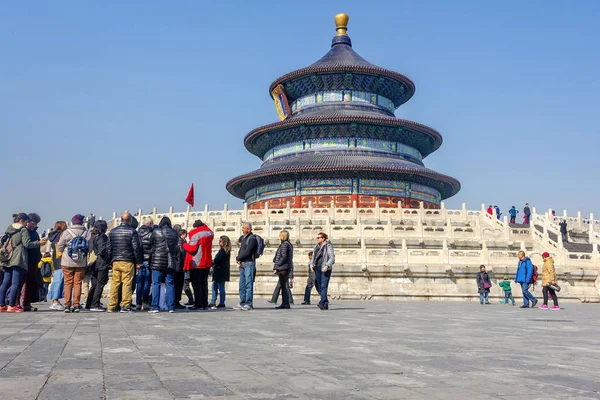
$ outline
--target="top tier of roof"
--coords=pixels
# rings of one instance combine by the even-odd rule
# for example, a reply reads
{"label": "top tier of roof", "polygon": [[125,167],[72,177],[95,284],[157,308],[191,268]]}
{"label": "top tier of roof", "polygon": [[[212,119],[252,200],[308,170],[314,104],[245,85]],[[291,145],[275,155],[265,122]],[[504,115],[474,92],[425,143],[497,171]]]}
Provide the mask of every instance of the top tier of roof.
{"label": "top tier of roof", "polygon": [[392,100],[396,108],[410,99],[415,91],[415,84],[404,75],[382,68],[367,61],[353,50],[351,40],[347,33],[348,15],[339,13],[335,18],[337,35],[333,38],[330,51],[317,61],[309,66],[289,73],[275,80],[268,89],[270,94],[278,84],[283,84],[288,101],[292,101],[303,96],[323,90],[355,90],[375,93]]}

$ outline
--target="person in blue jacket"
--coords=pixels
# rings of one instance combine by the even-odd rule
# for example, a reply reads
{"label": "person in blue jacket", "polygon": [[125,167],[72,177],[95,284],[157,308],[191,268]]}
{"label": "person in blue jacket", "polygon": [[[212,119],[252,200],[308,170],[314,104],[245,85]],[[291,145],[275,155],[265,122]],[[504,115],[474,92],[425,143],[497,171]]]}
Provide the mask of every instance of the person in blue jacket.
{"label": "person in blue jacket", "polygon": [[526,257],[524,251],[519,251],[518,256],[519,259],[517,273],[516,272],[515,282],[521,285],[522,290],[523,294],[524,305],[519,308],[528,308],[530,307],[529,303],[532,303],[531,308],[535,307],[538,301],[529,291],[529,287],[533,282],[532,278],[533,272],[533,265],[529,257]]}
{"label": "person in blue jacket", "polygon": [[513,224],[515,223],[517,214],[520,211],[516,210],[514,204],[511,209],[509,211],[510,219],[510,223]]}

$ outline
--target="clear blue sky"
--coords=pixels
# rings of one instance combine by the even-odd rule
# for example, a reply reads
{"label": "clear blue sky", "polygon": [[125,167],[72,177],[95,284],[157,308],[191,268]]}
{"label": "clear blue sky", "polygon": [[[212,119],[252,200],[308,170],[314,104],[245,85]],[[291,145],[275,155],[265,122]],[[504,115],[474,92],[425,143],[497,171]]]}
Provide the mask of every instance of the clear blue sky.
{"label": "clear blue sky", "polygon": [[598,198],[600,87],[600,1],[520,1],[492,2],[468,1],[372,1],[282,2],[118,1],[6,2],[0,3],[0,150],[2,189],[0,196],[0,223],[8,224],[13,211],[39,212],[45,227],[78,213],[109,216],[115,211],[174,207],[182,211],[189,184],[195,182],[197,209],[208,203],[211,208],[241,207],[241,201],[230,196],[224,186],[230,178],[258,167],[261,162],[245,150],[242,138],[253,128],[278,120],[267,90],[271,81],[292,70],[309,65],[328,51],[334,31],[333,16],[341,11],[350,14],[349,32],[355,50],[370,62],[403,73],[416,83],[415,97],[395,112],[397,116],[429,125],[444,135],[443,147],[425,160],[426,166],[460,179],[463,187],[460,193],[446,202],[448,206],[479,208],[482,202],[497,204],[503,209],[528,202],[539,208],[600,213]]}

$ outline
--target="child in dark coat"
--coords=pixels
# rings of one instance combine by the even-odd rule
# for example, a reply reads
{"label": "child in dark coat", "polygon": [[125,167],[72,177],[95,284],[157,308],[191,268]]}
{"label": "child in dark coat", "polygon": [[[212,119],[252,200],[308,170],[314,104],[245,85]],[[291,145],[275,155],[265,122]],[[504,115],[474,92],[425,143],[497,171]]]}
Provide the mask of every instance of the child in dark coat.
{"label": "child in dark coat", "polygon": [[489,294],[491,286],[491,282],[486,270],[485,264],[480,266],[480,271],[477,276],[478,291],[480,295],[480,304],[489,304]]}

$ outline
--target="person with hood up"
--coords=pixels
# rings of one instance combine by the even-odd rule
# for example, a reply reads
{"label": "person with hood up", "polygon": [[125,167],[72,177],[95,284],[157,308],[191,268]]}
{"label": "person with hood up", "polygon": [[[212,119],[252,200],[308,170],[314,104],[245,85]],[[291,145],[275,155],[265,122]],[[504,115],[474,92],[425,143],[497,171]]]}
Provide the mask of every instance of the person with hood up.
{"label": "person with hood up", "polygon": [[490,304],[489,299],[489,295],[491,286],[491,282],[486,269],[485,265],[480,265],[480,271],[477,276],[477,282],[478,290],[480,297],[480,304]]}
{"label": "person with hood up", "polygon": [[160,289],[161,278],[165,276],[166,290],[166,305],[169,312],[171,313],[175,312],[175,298],[174,273],[179,264],[179,251],[178,242],[179,238],[177,232],[172,227],[169,217],[163,217],[160,222],[157,228],[154,229],[151,235],[151,245],[152,251],[150,259],[150,267],[152,271],[152,309],[148,312],[153,313],[159,313]]}
{"label": "person with hood up", "polygon": [[38,264],[38,268],[42,274],[42,267],[45,266],[50,268],[51,276],[42,276],[43,286],[42,292],[44,296],[39,300],[47,301],[47,297],[52,278],[54,272],[54,268],[52,258],[50,253],[46,252],[41,259]]}
{"label": "person with hood up", "polygon": [[500,219],[502,214],[501,210],[500,209],[496,204],[494,207],[496,214],[497,219]]}
{"label": "person with hood up", "polygon": [[82,290],[82,285],[87,264],[87,254],[89,254],[89,246],[86,254],[78,253],[74,260],[75,254],[69,255],[68,247],[71,241],[79,237],[83,237],[86,241],[90,240],[91,236],[89,232],[83,225],[85,218],[82,214],[77,214],[71,219],[72,225],[63,232],[56,249],[62,254],[61,261],[61,266],[64,277],[64,285],[65,313],[80,311],[80,305]]}
{"label": "person with hood up", "polygon": [[518,212],[519,212],[514,205],[513,205],[509,211],[510,218],[510,222],[511,224],[515,224],[516,222],[516,217]]}
{"label": "person with hood up", "polygon": [[49,232],[48,237],[50,244],[50,252],[52,256],[54,271],[48,295],[48,297],[53,303],[49,308],[53,310],[62,311],[64,310],[64,306],[59,302],[64,296],[64,277],[61,266],[61,258],[62,254],[58,251],[57,246],[63,232],[67,229],[67,225],[65,221],[57,221],[53,229]]}
{"label": "person with hood up", "polygon": [[542,269],[542,282],[543,304],[538,308],[543,309],[549,309],[548,304],[548,293],[552,297],[553,305],[552,310],[560,310],[557,297],[556,292],[554,288],[552,288],[556,286],[556,279],[555,268],[553,259],[548,252],[545,252],[541,255],[544,261]]}
{"label": "person with hood up", "polygon": [[519,251],[518,256],[519,261],[517,271],[515,278],[516,283],[520,284],[523,294],[524,305],[519,308],[530,308],[529,303],[532,303],[531,307],[535,307],[538,301],[529,291],[529,287],[533,282],[532,275],[533,277],[533,265],[529,257],[526,257],[524,251]]}
{"label": "person with hood up", "polygon": [[136,309],[149,311],[151,308],[149,302],[151,285],[152,283],[152,274],[150,268],[150,262],[152,250],[151,243],[151,236],[154,229],[154,223],[151,217],[144,217],[142,226],[139,228],[138,233],[142,247],[143,253],[143,262],[137,272],[136,301]]}
{"label": "person with hood up", "polygon": [[[6,231],[7,239],[11,241],[12,251],[11,257],[6,263],[4,269],[4,278],[0,290],[0,312],[10,312],[19,313],[24,310],[16,305],[17,298],[20,292],[20,288],[24,281],[26,272],[28,267],[28,249],[39,248],[41,243],[38,241],[32,241],[28,230],[26,226],[29,220],[29,216],[23,212],[18,214],[13,214],[13,224],[9,225]],[[8,304],[6,301],[7,292],[9,292]]]}
{"label": "person with hood up", "polygon": [[208,278],[211,267],[213,263],[212,256],[212,243],[214,236],[213,231],[200,220],[196,220],[193,225],[193,229],[188,233],[189,242],[181,244],[186,253],[186,257],[184,265],[184,270],[190,272],[190,278],[194,292],[195,302],[194,306],[190,307],[191,310],[208,310]]}
{"label": "person with hood up", "polygon": [[107,227],[106,221],[100,220],[95,222],[91,232],[92,238],[90,241],[90,251],[94,251],[96,258],[94,265],[94,274],[95,276],[94,285],[90,290],[86,304],[86,309],[95,312],[103,312],[107,310],[101,306],[101,300],[105,285],[108,283],[108,278],[111,260],[111,256],[108,241],[108,236],[106,235]]}

